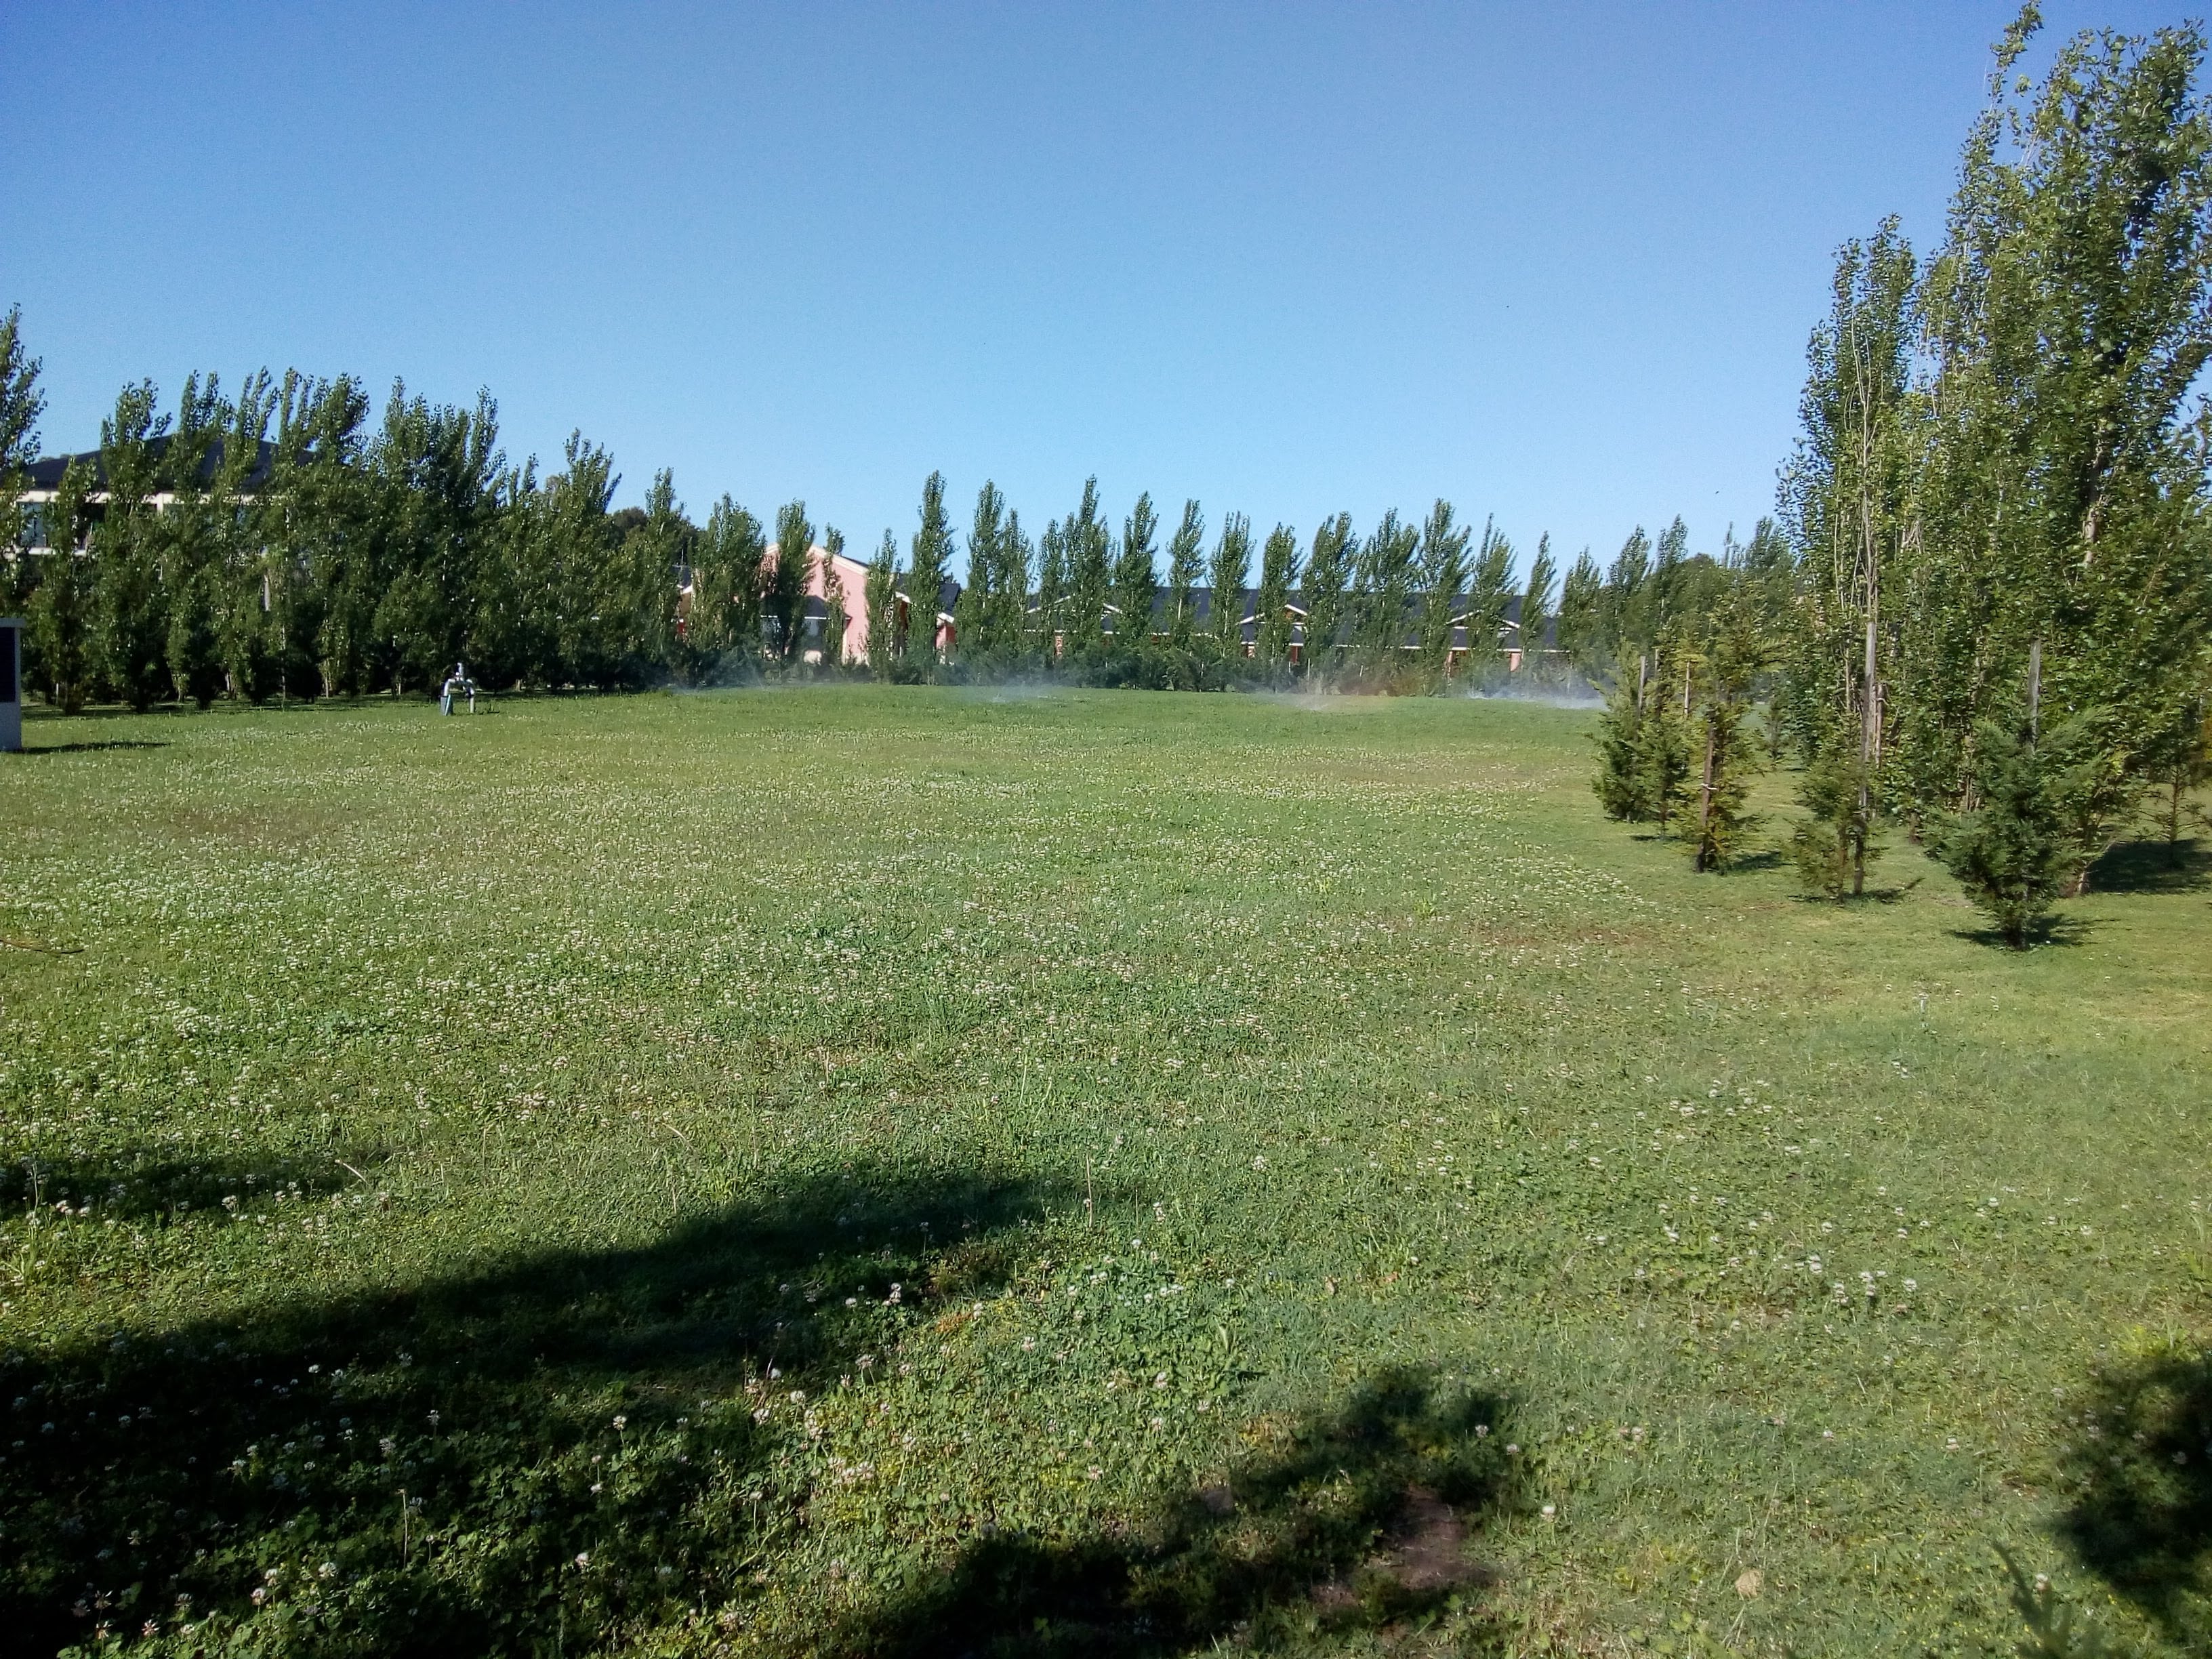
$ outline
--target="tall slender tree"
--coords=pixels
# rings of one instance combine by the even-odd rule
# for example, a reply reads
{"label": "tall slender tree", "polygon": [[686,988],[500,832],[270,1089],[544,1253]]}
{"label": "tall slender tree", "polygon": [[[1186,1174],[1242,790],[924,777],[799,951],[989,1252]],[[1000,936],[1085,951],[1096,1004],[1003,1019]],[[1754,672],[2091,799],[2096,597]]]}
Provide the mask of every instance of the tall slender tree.
{"label": "tall slender tree", "polygon": [[1242,626],[1250,568],[1251,544],[1249,520],[1244,514],[1233,513],[1224,516],[1209,569],[1210,601],[1207,630],[1218,651],[1224,656],[1241,659],[1243,653]]}
{"label": "tall slender tree", "polygon": [[1205,524],[1199,501],[1188,498],[1177,527],[1169,544],[1168,607],[1170,642],[1180,648],[1189,647],[1196,624],[1195,591],[1200,580]]}
{"label": "tall slender tree", "polygon": [[24,609],[35,580],[29,548],[34,544],[21,499],[27,486],[29,465],[38,457],[39,422],[46,403],[38,384],[41,362],[27,354],[21,336],[20,307],[13,307],[0,319],[0,603],[12,611]]}
{"label": "tall slender tree", "polygon": [[1293,527],[1279,522],[1267,538],[1261,551],[1261,574],[1255,602],[1255,658],[1261,674],[1276,679],[1287,673],[1293,629],[1289,604],[1298,578],[1298,541]]}
{"label": "tall slender tree", "polygon": [[1420,532],[1420,580],[1425,593],[1422,602],[1421,654],[1432,689],[1442,690],[1446,680],[1455,626],[1469,574],[1468,550],[1473,534],[1471,526],[1456,525],[1455,509],[1448,501],[1437,499]]}
{"label": "tall slender tree", "polygon": [[1006,649],[994,626],[1003,616],[1003,607],[993,605],[995,592],[1003,578],[1001,540],[1006,532],[1006,505],[1003,494],[988,479],[978,491],[967,547],[967,576],[955,609],[955,647],[964,664],[981,664],[1002,657]]}
{"label": "tall slender tree", "polygon": [[1513,547],[1509,538],[1486,520],[1470,570],[1466,627],[1470,677],[1479,679],[1495,673],[1499,666],[1512,589]]}
{"label": "tall slender tree", "polygon": [[804,643],[805,601],[815,532],[803,500],[793,500],[778,511],[776,538],[766,578],[763,608],[770,637],[770,655],[787,665],[799,663]]}
{"label": "tall slender tree", "polygon": [[1310,682],[1327,681],[1339,670],[1340,641],[1346,620],[1346,599],[1350,586],[1354,540],[1350,514],[1340,513],[1324,519],[1315,532],[1305,569],[1304,592],[1307,611],[1302,650],[1304,677]]}
{"label": "tall slender tree", "polygon": [[1540,535],[1535,553],[1530,562],[1522,602],[1519,632],[1523,653],[1523,666],[1534,673],[1547,663],[1547,641],[1553,610],[1557,568],[1549,549],[1548,532]]}
{"label": "tall slender tree", "polygon": [[1078,508],[1062,524],[1068,582],[1066,631],[1068,652],[1081,658],[1093,654],[1100,646],[1111,580],[1111,532],[1100,511],[1096,477],[1086,480]]}
{"label": "tall slender tree", "polygon": [[900,657],[901,638],[897,611],[896,538],[893,531],[887,527],[868,568],[865,591],[867,621],[867,664],[871,673],[879,681],[888,681],[894,676]]}
{"label": "tall slender tree", "polygon": [[920,523],[910,544],[908,579],[908,629],[904,658],[909,666],[925,675],[933,674],[939,660],[939,623],[944,587],[956,550],[956,537],[945,501],[945,483],[941,472],[933,472],[926,481],[918,514]]}
{"label": "tall slender tree", "polygon": [[1601,610],[1604,596],[1604,579],[1589,548],[1585,546],[1563,581],[1558,622],[1558,641],[1562,655],[1569,664],[1588,675],[1598,665],[1597,653],[1601,635]]}
{"label": "tall slender tree", "polygon": [[1115,625],[1117,649],[1126,652],[1139,650],[1149,644],[1158,586],[1155,566],[1158,519],[1148,492],[1141,494],[1126,521],[1114,573],[1112,600],[1118,615]]}
{"label": "tall slender tree", "polygon": [[842,668],[846,659],[845,641],[849,620],[844,580],[838,563],[844,555],[845,539],[842,532],[831,526],[824,530],[820,560],[821,580],[823,611],[820,664],[824,672]]}

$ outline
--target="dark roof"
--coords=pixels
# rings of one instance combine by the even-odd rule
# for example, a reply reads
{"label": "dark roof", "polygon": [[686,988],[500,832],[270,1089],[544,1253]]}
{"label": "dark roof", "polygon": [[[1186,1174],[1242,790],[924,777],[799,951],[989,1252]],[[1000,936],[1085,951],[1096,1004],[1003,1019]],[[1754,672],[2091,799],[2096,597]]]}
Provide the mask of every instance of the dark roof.
{"label": "dark roof", "polygon": [[[27,468],[30,489],[50,490],[58,488],[64,469],[73,462],[89,472],[94,492],[106,489],[106,477],[100,451],[93,450],[75,454],[45,457],[35,461]],[[204,488],[212,483],[222,466],[227,441],[218,437],[208,446],[196,471],[196,482]],[[273,467],[275,444],[264,440],[258,443],[256,462],[245,480],[244,488],[250,494],[266,482]],[[165,456],[173,438],[168,434],[151,440],[149,446],[158,460]]]}

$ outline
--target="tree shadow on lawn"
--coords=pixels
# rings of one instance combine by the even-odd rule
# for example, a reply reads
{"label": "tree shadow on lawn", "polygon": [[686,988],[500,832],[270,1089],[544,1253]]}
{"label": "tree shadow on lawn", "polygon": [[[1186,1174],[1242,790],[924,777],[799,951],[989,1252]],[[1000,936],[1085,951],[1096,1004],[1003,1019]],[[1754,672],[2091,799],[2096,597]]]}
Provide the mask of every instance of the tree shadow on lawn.
{"label": "tree shadow on lawn", "polygon": [[169,746],[167,740],[128,739],[108,739],[105,740],[78,740],[55,744],[26,744],[21,750],[13,751],[26,757],[45,756],[109,750],[155,750]]}
{"label": "tree shadow on lawn", "polygon": [[836,1389],[915,1322],[994,1287],[1018,1260],[1012,1232],[1056,1196],[1031,1185],[863,1169],[731,1207],[635,1249],[545,1251],[414,1289],[184,1325],[155,1335],[4,1357],[0,1390],[13,1400],[0,1467],[0,1625],[27,1653],[190,1619],[210,1648],[230,1639],[312,1653],[531,1653],[558,1638],[585,1650],[623,1625],[666,1621],[738,1595],[775,1540],[805,1523],[805,1477],[789,1455],[806,1407],[791,1390]]}
{"label": "tree shadow on lawn", "polygon": [[2163,840],[2141,840],[2118,842],[2106,851],[2091,866],[2088,888],[2092,893],[2177,893],[2197,891],[2212,885],[2212,849],[2194,838],[2184,838],[2170,845]]}
{"label": "tree shadow on lawn", "polygon": [[1283,1433],[1283,1448],[1226,1478],[1165,1500],[1148,1520],[1127,1530],[1068,1539],[990,1534],[965,1548],[944,1577],[896,1596],[836,1632],[826,1649],[850,1659],[955,1659],[955,1656],[1165,1656],[1229,1643],[1255,1650],[1418,1622],[1494,1581],[1465,1551],[1469,1525],[1514,1500],[1513,1467],[1501,1444],[1508,1437],[1507,1402],[1494,1395],[1462,1389],[1428,1370],[1397,1369],[1376,1376],[1338,1409],[1303,1420]]}
{"label": "tree shadow on lawn", "polygon": [[227,1198],[251,1206],[283,1194],[283,1203],[308,1202],[343,1188],[374,1190],[362,1171],[384,1161],[384,1152],[354,1148],[341,1158],[325,1153],[287,1159],[252,1160],[221,1154],[176,1158],[152,1157],[116,1161],[25,1158],[12,1167],[0,1167],[0,1202],[18,1201],[41,1212],[57,1206],[88,1209],[88,1218],[146,1220],[224,1209]]}
{"label": "tree shadow on lawn", "polygon": [[2083,1563],[2162,1626],[2185,1650],[2212,1651],[2212,1353],[2189,1345],[2170,1345],[2154,1354],[2106,1366],[2073,1404],[2081,1414],[2064,1462],[2077,1493],[2059,1528]]}

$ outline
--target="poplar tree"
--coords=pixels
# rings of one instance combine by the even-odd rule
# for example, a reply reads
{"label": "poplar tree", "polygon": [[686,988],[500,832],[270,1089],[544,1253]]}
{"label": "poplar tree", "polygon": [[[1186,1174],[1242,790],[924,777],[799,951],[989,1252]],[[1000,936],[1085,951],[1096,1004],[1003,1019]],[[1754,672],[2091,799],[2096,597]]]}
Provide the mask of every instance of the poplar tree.
{"label": "poplar tree", "polygon": [[1453,635],[1469,574],[1468,551],[1473,527],[1455,525],[1454,507],[1440,497],[1434,504],[1422,530],[1420,545],[1421,578],[1425,592],[1422,614],[1421,641],[1423,663],[1435,689],[1442,690],[1447,678]]}
{"label": "poplar tree", "polygon": [[824,672],[843,667],[845,660],[845,639],[849,620],[843,578],[836,562],[843,556],[845,539],[842,532],[832,526],[825,529],[820,564],[824,611],[820,663]]}
{"label": "poplar tree", "polygon": [[1048,668],[1060,661],[1066,635],[1068,572],[1066,535],[1060,520],[1049,520],[1040,543],[1037,619],[1038,653]]}
{"label": "poplar tree", "polygon": [[1297,578],[1298,541],[1293,528],[1279,522],[1267,536],[1262,548],[1260,580],[1255,605],[1256,619],[1255,652],[1257,669],[1265,676],[1279,678],[1287,670],[1292,631],[1289,605]]}
{"label": "poplar tree", "polygon": [[1513,550],[1510,541],[1486,519],[1470,571],[1465,624],[1470,675],[1475,678],[1495,672],[1501,655],[1508,609],[1513,589],[1512,574]]}
{"label": "poplar tree", "polygon": [[1112,601],[1119,612],[1115,628],[1117,649],[1125,653],[1137,652],[1149,645],[1152,617],[1158,589],[1155,564],[1158,519],[1148,493],[1142,493],[1127,520],[1115,568]]}
{"label": "poplar tree", "polygon": [[2164,27],[2141,37],[2087,30],[2063,46],[2039,86],[2011,76],[2040,20],[2027,9],[1998,48],[1988,107],[1968,138],[1944,246],[1924,276],[1920,302],[1930,356],[1911,599],[1899,643],[1898,770],[1917,804],[1966,803],[1974,793],[1980,733],[2030,654],[2039,655],[2045,723],[2100,734],[2106,761],[2087,768],[2076,805],[2075,886],[2145,782],[2151,758],[2204,683],[2212,637],[2212,539],[2205,536],[2204,424],[2191,392],[2212,353],[2212,119],[2195,89],[2206,46],[2197,27]]}
{"label": "poplar tree", "polygon": [[920,523],[910,544],[908,580],[908,623],[903,660],[925,678],[933,674],[939,662],[938,633],[943,588],[955,550],[955,537],[945,501],[945,482],[941,472],[933,472],[926,481],[918,514]]}
{"label": "poplar tree", "polygon": [[1601,610],[1604,600],[1604,578],[1587,546],[1567,573],[1562,586],[1558,625],[1559,651],[1569,663],[1588,674],[1595,663],[1601,635]]}
{"label": "poplar tree", "polygon": [[1305,677],[1310,682],[1333,677],[1338,666],[1340,638],[1346,618],[1346,597],[1349,587],[1353,542],[1351,516],[1346,512],[1324,519],[1316,531],[1307,562],[1304,586],[1306,606],[1304,652]]}
{"label": "poplar tree", "polygon": [[1022,527],[1018,511],[1010,509],[998,538],[994,574],[985,611],[987,629],[994,653],[1010,663],[1024,654],[1034,549]]}
{"label": "poplar tree", "polygon": [[1110,532],[1099,510],[1096,477],[1085,481],[1079,507],[1062,524],[1064,551],[1067,562],[1067,592],[1065,627],[1069,653],[1085,659],[1098,650],[1103,636],[1104,612],[1111,581]]}
{"label": "poplar tree", "polygon": [[[1830,314],[1813,333],[1801,411],[1803,434],[1784,475],[1783,495],[1799,550],[1802,601],[1792,615],[1791,643],[1783,688],[1784,716],[1808,760],[1798,797],[1813,817],[1797,844],[1801,871],[1811,875],[1831,854],[1850,859],[1850,891],[1864,891],[1864,860],[1875,848],[1887,728],[1883,686],[1896,659],[1913,450],[1910,385],[1916,261],[1891,218],[1867,241],[1848,241],[1838,254]],[[1823,890],[1841,891],[1841,878],[1821,878]],[[1848,777],[1856,793],[1845,799],[1837,787]]]}
{"label": "poplar tree", "polygon": [[1656,641],[1651,624],[1649,584],[1650,542],[1641,525],[1634,528],[1609,566],[1601,616],[1601,647],[1607,653],[1617,657],[1625,647],[1641,656],[1649,652]]}
{"label": "poplar tree", "polygon": [[1520,631],[1524,667],[1534,672],[1542,666],[1556,582],[1556,564],[1549,552],[1548,532],[1540,535],[1536,552],[1530,563],[1521,606]]}
{"label": "poplar tree", "polygon": [[1242,625],[1245,590],[1249,583],[1251,549],[1249,520],[1243,514],[1232,513],[1225,516],[1211,561],[1208,580],[1211,590],[1208,633],[1222,657],[1241,659],[1243,655]]}
{"label": "poplar tree", "polygon": [[12,307],[0,320],[0,558],[7,562],[0,580],[0,604],[12,612],[24,609],[36,580],[28,549],[32,539],[21,501],[29,465],[37,458],[39,441],[38,422],[44,408],[44,394],[37,388],[41,361],[28,356],[21,339],[20,307]]}
{"label": "poplar tree", "polygon": [[100,676],[112,693],[137,711],[149,708],[164,687],[167,616],[161,581],[159,529],[149,498],[160,486],[161,443],[169,434],[170,418],[156,413],[155,391],[150,380],[124,387],[112,415],[102,422],[100,462],[108,498],[106,513],[93,530],[89,544],[94,580],[94,646]]}
{"label": "poplar tree", "polygon": [[763,610],[772,636],[770,656],[787,665],[799,662],[803,644],[805,604],[815,532],[802,500],[794,500],[778,511],[775,541],[764,583]]}
{"label": "poplar tree", "polygon": [[896,579],[896,542],[894,532],[887,527],[868,568],[865,590],[867,620],[866,646],[868,671],[878,680],[887,682],[894,677],[900,653],[900,635],[897,616]]}
{"label": "poplar tree", "polygon": [[967,547],[967,577],[955,607],[955,642],[963,664],[981,664],[1005,654],[1006,647],[994,626],[1003,617],[1003,606],[993,603],[1003,578],[1001,540],[1006,532],[1005,497],[988,479],[978,491]]}
{"label": "poplar tree", "polygon": [[686,636],[693,677],[703,682],[724,681],[757,673],[762,649],[761,588],[765,556],[765,540],[758,520],[725,493],[711,510],[695,555]]}
{"label": "poplar tree", "polygon": [[94,600],[90,559],[78,550],[91,478],[88,469],[72,459],[67,464],[45,513],[49,555],[31,599],[28,619],[37,666],[51,702],[71,714],[81,711],[90,695],[94,672],[92,625]]}
{"label": "poplar tree", "polygon": [[1178,649],[1187,649],[1192,642],[1196,621],[1194,593],[1200,579],[1205,525],[1198,500],[1187,499],[1179,525],[1169,544],[1168,605],[1170,641]]}
{"label": "poplar tree", "polygon": [[1416,574],[1415,558],[1420,540],[1417,526],[1401,523],[1395,508],[1388,510],[1361,547],[1356,581],[1360,595],[1360,616],[1358,626],[1359,653],[1369,673],[1389,678],[1395,676],[1402,665],[1409,608]]}

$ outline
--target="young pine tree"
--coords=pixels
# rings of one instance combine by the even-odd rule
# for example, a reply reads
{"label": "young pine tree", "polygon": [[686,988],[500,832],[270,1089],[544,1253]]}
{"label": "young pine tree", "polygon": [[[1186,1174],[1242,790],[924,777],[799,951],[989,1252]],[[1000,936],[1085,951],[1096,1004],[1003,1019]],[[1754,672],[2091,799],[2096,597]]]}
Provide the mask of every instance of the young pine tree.
{"label": "young pine tree", "polygon": [[1973,778],[1979,805],[1971,811],[1946,817],[1934,839],[1934,851],[1959,881],[1971,901],[1990,915],[2008,945],[2023,950],[2071,872],[2075,854],[2060,805],[2063,781],[2053,776],[2028,722],[2015,719],[1984,720],[1978,729]]}
{"label": "young pine tree", "polygon": [[1808,814],[1791,837],[1791,852],[1807,890],[1837,900],[1863,895],[1867,868],[1883,851],[1874,795],[1854,750],[1838,745],[1808,765],[1801,781],[1797,799]]}
{"label": "young pine tree", "polygon": [[1746,726],[1753,680],[1766,661],[1757,620],[1739,597],[1716,620],[1697,666],[1697,699],[1692,720],[1696,775],[1692,786],[1694,804],[1693,863],[1698,872],[1716,871],[1732,862],[1759,819],[1746,810],[1750,779],[1757,767],[1756,750]]}
{"label": "young pine tree", "polygon": [[1693,771],[1690,665],[1680,650],[1669,654],[1655,653],[1652,681],[1646,690],[1644,716],[1638,729],[1638,767],[1645,799],[1650,805],[1651,818],[1663,835],[1675,823],[1680,811],[1689,804],[1686,793]]}
{"label": "young pine tree", "polygon": [[1638,655],[1632,662],[1624,652],[1614,675],[1613,687],[1600,720],[1596,739],[1600,763],[1592,786],[1607,817],[1632,823],[1650,822],[1658,816],[1656,804],[1650,796],[1644,762],[1644,725],[1647,690],[1645,659]]}

